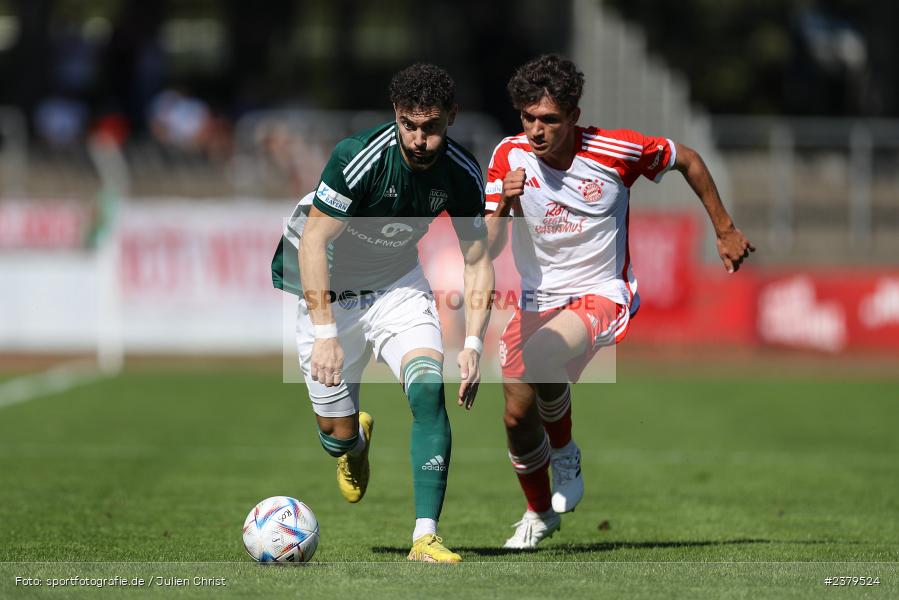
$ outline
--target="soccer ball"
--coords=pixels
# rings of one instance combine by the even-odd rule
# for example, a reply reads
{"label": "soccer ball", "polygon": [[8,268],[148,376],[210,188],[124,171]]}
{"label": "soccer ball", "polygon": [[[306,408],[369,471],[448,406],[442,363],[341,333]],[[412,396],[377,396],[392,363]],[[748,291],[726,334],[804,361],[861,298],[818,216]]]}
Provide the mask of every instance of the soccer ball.
{"label": "soccer ball", "polygon": [[319,526],[315,515],[307,505],[293,498],[284,496],[275,496],[259,502],[248,514],[243,527],[243,541],[248,554],[259,562],[302,563],[308,562],[314,556],[319,540]]}

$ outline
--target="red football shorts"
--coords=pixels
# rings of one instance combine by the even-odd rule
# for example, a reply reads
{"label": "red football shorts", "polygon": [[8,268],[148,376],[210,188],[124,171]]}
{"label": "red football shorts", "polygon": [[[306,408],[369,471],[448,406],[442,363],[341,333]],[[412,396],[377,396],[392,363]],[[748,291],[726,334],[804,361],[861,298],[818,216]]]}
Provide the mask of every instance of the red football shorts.
{"label": "red football shorts", "polygon": [[539,312],[523,311],[517,306],[500,339],[500,359],[504,378],[523,379],[526,371],[523,359],[523,349],[529,339],[533,334],[563,311],[570,311],[578,316],[586,328],[588,337],[588,348],[582,355],[568,362],[566,368],[570,381],[576,382],[584,369],[600,348],[616,344],[622,340],[626,334],[630,319],[629,308],[602,296],[590,294],[573,300],[568,305]]}

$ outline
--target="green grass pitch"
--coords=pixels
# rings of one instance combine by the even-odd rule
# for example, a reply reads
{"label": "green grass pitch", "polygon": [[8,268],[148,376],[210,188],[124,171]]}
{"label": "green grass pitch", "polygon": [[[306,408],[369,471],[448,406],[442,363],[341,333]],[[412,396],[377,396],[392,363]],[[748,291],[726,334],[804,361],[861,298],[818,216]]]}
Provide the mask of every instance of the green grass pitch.
{"label": "green grass pitch", "polygon": [[[69,586],[49,589],[47,578],[142,577],[147,586],[127,593],[164,597],[441,598],[760,598],[816,598],[841,593],[824,584],[824,577],[879,577],[880,585],[842,591],[856,597],[897,597],[899,583],[899,379],[818,380],[811,378],[722,377],[699,373],[666,374],[648,369],[622,377],[617,385],[577,385],[574,395],[575,438],[581,446],[587,494],[576,512],[564,516],[562,530],[535,553],[507,553],[500,548],[525,506],[505,454],[499,386],[485,385],[471,414],[448,404],[454,435],[452,469],[440,534],[467,561],[458,566],[407,564],[412,518],[408,433],[411,418],[399,385],[375,384],[363,389],[363,405],[376,419],[369,493],[359,505],[345,504],[336,488],[333,460],[320,449],[303,386],[281,384],[280,373],[230,369],[189,372],[136,371],[0,410],[0,597],[113,597],[124,590]],[[271,495],[292,495],[308,503],[319,517],[323,537],[310,566],[258,566],[244,553],[239,529],[254,503]],[[226,586],[200,586],[193,577],[224,578]],[[42,587],[16,585],[16,577],[44,579]],[[185,579],[185,585],[157,585],[155,577]]]}

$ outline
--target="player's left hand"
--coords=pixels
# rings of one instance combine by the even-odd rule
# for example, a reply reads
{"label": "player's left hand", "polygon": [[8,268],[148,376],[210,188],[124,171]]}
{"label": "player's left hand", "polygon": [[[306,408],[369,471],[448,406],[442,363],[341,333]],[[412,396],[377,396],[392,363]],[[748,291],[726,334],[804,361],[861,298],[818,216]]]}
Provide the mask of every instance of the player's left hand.
{"label": "player's left hand", "polygon": [[749,254],[755,251],[755,248],[738,228],[732,227],[717,236],[717,249],[720,256],[728,273],[733,273],[737,271],[744,259],[748,258]]}
{"label": "player's left hand", "polygon": [[474,403],[480,380],[479,361],[480,357],[477,351],[471,348],[466,348],[459,352],[457,360],[460,370],[461,382],[458,394],[457,402],[459,406],[464,406],[466,410],[471,410]]}

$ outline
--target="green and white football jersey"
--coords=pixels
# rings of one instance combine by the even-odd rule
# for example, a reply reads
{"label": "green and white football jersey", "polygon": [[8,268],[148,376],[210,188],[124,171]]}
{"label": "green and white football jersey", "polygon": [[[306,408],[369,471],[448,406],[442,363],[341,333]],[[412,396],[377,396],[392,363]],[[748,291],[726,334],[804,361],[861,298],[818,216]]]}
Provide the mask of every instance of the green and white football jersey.
{"label": "green and white football jersey", "polygon": [[445,211],[451,216],[457,236],[463,240],[486,239],[483,178],[477,162],[469,152],[448,137],[434,165],[424,171],[413,171],[402,157],[396,123],[389,122],[351,136],[338,143],[323,171],[320,183],[310,203],[308,197],[301,201],[288,223],[272,262],[273,285],[296,295],[301,293],[297,251],[299,240],[310,205],[335,218],[347,221],[346,229],[328,248],[331,289],[338,296],[344,292],[362,293],[384,289],[417,266],[419,261],[417,245],[436,216]]}

